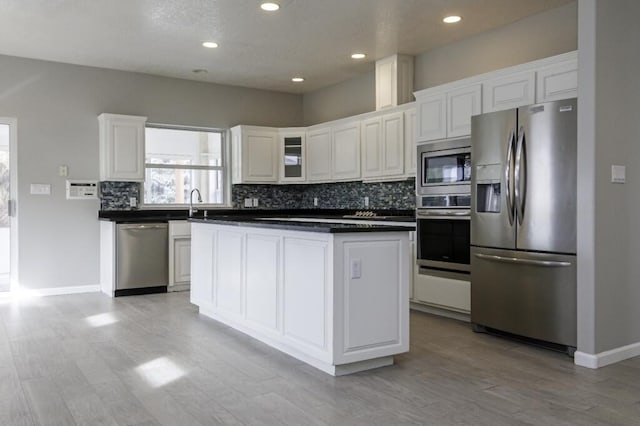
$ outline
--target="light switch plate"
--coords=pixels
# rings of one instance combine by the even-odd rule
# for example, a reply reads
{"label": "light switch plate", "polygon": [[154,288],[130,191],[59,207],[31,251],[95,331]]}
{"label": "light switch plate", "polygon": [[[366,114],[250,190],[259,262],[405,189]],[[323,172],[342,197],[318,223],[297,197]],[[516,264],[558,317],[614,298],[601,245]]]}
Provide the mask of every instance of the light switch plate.
{"label": "light switch plate", "polygon": [[611,168],[611,182],[614,183],[625,183],[626,181],[626,166],[620,165],[612,165]]}
{"label": "light switch plate", "polygon": [[59,166],[59,176],[63,177],[67,177],[68,175],[68,166],[64,165],[60,165],[62,166]]}
{"label": "light switch plate", "polygon": [[359,259],[352,259],[351,262],[351,278],[353,279],[357,279],[361,278],[361,272],[362,274],[361,267],[361,260]]}
{"label": "light switch plate", "polygon": [[51,193],[51,185],[49,184],[31,184],[30,187],[30,194],[33,195],[50,195]]}

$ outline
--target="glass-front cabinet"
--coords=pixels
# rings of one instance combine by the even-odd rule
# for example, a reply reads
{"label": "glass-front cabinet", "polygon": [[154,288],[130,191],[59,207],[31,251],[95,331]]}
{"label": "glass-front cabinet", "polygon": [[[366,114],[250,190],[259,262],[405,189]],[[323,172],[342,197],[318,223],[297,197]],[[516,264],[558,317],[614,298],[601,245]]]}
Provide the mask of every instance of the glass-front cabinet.
{"label": "glass-front cabinet", "polygon": [[280,182],[299,182],[305,180],[305,129],[280,129],[280,136],[281,161]]}

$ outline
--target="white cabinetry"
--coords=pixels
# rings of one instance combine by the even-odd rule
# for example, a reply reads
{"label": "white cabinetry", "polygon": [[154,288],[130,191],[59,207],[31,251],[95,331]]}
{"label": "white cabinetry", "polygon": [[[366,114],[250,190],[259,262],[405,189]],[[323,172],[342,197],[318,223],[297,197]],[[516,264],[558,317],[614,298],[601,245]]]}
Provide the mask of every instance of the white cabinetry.
{"label": "white cabinetry", "polygon": [[306,162],[306,171],[307,181],[314,182],[328,181],[331,179],[332,163],[332,154],[331,149],[332,143],[330,126],[307,131],[306,137],[307,141],[306,146],[306,151],[307,155]]}
{"label": "white cabinetry", "polygon": [[277,183],[279,175],[279,155],[280,155],[278,134],[277,129],[251,126],[236,126],[231,129],[233,172],[232,182],[235,184],[242,183]]}
{"label": "white cabinetry", "polygon": [[353,120],[332,128],[332,176],[333,180],[355,180],[360,178],[360,120]]}
{"label": "white cabinetry", "polygon": [[490,80],[483,84],[483,107],[482,112],[484,113],[515,108],[535,103],[535,85],[536,80],[534,71],[527,71]]}
{"label": "white cabinetry", "polygon": [[570,60],[555,64],[539,69],[537,73],[536,92],[536,102],[539,103],[578,97],[578,78],[577,59]]}
{"label": "white cabinetry", "polygon": [[375,179],[375,180],[404,177],[405,157],[405,136],[404,111],[399,111],[363,120],[361,125],[362,149],[362,178],[367,179]]}
{"label": "white cabinetry", "polygon": [[481,112],[481,99],[482,93],[480,84],[465,86],[442,93],[430,94],[423,96],[417,95],[417,101],[418,121],[417,125],[418,135],[417,140],[421,142],[446,138],[451,138],[469,135],[471,130],[471,116]]}
{"label": "white cabinetry", "polygon": [[169,221],[169,280],[168,291],[180,291],[189,290],[191,278],[191,224],[184,220],[179,221]]}
{"label": "white cabinetry", "polygon": [[[191,302],[199,306],[200,312],[226,324],[333,375],[339,375],[392,364],[394,355],[409,350],[409,304],[408,283],[409,243],[408,232],[350,233],[333,234],[198,223],[192,223],[192,243],[193,249]],[[356,262],[361,269],[356,277],[350,272]]]}
{"label": "white cabinetry", "polygon": [[144,141],[146,117],[132,116],[104,113],[98,116],[99,124],[100,170],[100,181],[144,181],[145,172],[144,167]]}
{"label": "white cabinetry", "polygon": [[416,134],[416,108],[412,108],[404,112],[405,117],[404,118],[405,128],[404,132],[405,148],[405,174],[409,177],[416,177],[416,171],[417,162],[416,157],[417,153]]}
{"label": "white cabinetry", "polygon": [[414,284],[414,299],[419,302],[435,308],[449,310],[465,314],[470,313],[470,281],[441,276],[416,274]]}
{"label": "white cabinetry", "polygon": [[417,125],[417,141],[424,141],[441,139],[446,137],[446,94],[442,93],[441,94],[427,95],[424,96],[416,95]]}

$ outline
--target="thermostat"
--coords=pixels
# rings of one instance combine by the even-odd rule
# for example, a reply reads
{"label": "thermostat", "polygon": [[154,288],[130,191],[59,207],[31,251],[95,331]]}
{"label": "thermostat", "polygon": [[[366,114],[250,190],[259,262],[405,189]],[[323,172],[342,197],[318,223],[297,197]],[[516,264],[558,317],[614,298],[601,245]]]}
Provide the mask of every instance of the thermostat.
{"label": "thermostat", "polygon": [[66,199],[98,199],[98,182],[93,180],[66,180]]}

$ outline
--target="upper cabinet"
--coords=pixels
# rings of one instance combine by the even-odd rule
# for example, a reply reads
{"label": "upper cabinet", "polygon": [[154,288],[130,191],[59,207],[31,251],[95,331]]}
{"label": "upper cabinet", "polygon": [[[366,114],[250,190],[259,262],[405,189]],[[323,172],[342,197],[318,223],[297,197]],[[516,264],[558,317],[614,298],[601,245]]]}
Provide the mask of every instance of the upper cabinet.
{"label": "upper cabinet", "polygon": [[404,122],[405,128],[404,132],[405,148],[405,175],[408,177],[416,177],[416,167],[417,163],[416,158],[417,154],[416,135],[416,109],[412,108],[404,112]]}
{"label": "upper cabinet", "polygon": [[362,178],[378,180],[390,178],[399,178],[404,177],[405,163],[405,141],[404,110],[362,120],[361,125],[362,171]]}
{"label": "upper cabinet", "polygon": [[576,97],[578,85],[577,76],[577,52],[567,53],[476,76],[416,92],[416,142],[424,142],[440,139],[462,137],[471,134],[470,122],[473,115],[514,108],[526,105]]}
{"label": "upper cabinet", "polygon": [[535,71],[526,71],[528,72],[519,73],[493,79],[488,81],[483,84],[483,113],[515,108],[535,103]]}
{"label": "upper cabinet", "polygon": [[302,128],[294,129],[280,129],[279,133],[280,147],[280,181],[284,183],[289,182],[304,182],[306,178],[305,172],[306,170],[306,129]]}
{"label": "upper cabinet", "polygon": [[356,180],[361,177],[360,168],[360,120],[355,120],[333,127],[332,130],[332,175],[333,180]]}
{"label": "upper cabinet", "polygon": [[481,100],[482,92],[480,84],[474,84],[439,93],[421,95],[417,93],[417,141],[425,141],[457,137],[470,134],[471,116],[481,112]]}
{"label": "upper cabinet", "polygon": [[277,183],[279,178],[279,158],[280,154],[278,133],[276,129],[263,127],[249,126],[236,126],[231,129],[232,165],[233,170],[232,183]]}
{"label": "upper cabinet", "polygon": [[306,171],[307,181],[312,182],[328,181],[331,180],[332,162],[332,154],[331,149],[332,143],[330,126],[311,130],[308,131],[306,137],[307,141],[306,148],[307,157],[306,162]]}
{"label": "upper cabinet", "polygon": [[144,142],[146,117],[112,114],[104,113],[98,116],[99,124],[100,170],[100,181],[144,181],[145,170],[144,165]]}
{"label": "upper cabinet", "polygon": [[574,59],[551,65],[542,68],[537,71],[536,88],[536,102],[540,103],[545,102],[577,97],[578,95],[578,76],[577,59]]}

